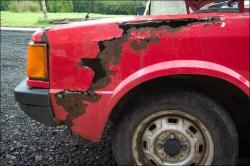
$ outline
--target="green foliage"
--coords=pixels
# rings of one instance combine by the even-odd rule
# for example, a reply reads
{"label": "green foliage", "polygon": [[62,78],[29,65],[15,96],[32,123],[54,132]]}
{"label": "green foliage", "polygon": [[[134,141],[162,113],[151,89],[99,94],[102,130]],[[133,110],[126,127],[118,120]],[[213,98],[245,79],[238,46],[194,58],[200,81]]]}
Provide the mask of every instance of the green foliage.
{"label": "green foliage", "polygon": [[[136,8],[142,7],[143,5],[143,1],[139,0],[135,1],[135,0],[113,0],[109,0],[101,1],[93,0],[93,4],[92,7],[91,12],[95,13],[108,14],[112,14],[135,15],[136,13]],[[74,8],[74,12],[87,12],[89,7],[89,1],[91,0],[85,1],[87,0],[74,0],[73,2]]]}
{"label": "green foliage", "polygon": [[99,1],[95,2],[93,9],[93,12],[97,13],[110,14],[122,14],[135,15],[136,13],[136,8],[143,6],[142,1],[137,2],[135,1],[101,1],[97,2]]}
{"label": "green foliage", "polygon": [[8,4],[8,9],[13,12],[40,12],[40,6],[38,2],[39,1],[11,1],[9,5]]}
{"label": "green foliage", "polygon": [[68,13],[73,12],[73,4],[71,0],[66,0],[68,1],[64,0],[47,0],[47,4],[48,12],[57,13],[55,12],[64,13]]}
{"label": "green foliage", "polygon": [[[93,0],[93,2],[92,7],[90,12],[93,13],[107,14],[124,15],[135,15],[136,13],[136,8],[142,7],[144,2],[145,1],[139,0]],[[89,6],[89,2],[92,0],[46,0],[46,4],[48,12],[57,13],[61,13],[80,12],[78,13],[88,12]],[[0,0],[1,2],[1,10],[6,10],[8,9],[13,12],[39,12],[41,11],[41,7],[39,2],[40,0],[27,1],[21,0],[10,1],[8,0]]]}
{"label": "green foliage", "polygon": [[71,1],[73,2],[73,11],[76,12],[80,12],[78,13],[83,12],[87,12],[88,8],[88,6],[89,2],[85,0],[75,0]]}
{"label": "green foliage", "polygon": [[[36,13],[28,12],[20,13],[5,11],[1,11],[1,25],[3,26],[22,27],[45,27],[54,24],[49,23],[43,19],[43,14],[41,13]],[[61,19],[74,19],[78,18],[81,19],[87,14],[85,13],[48,13],[48,16],[50,20]],[[100,18],[117,17],[115,18],[124,17],[121,15],[110,15],[96,14],[92,13],[91,16],[96,18]]]}
{"label": "green foliage", "polygon": [[0,10],[2,11],[7,10],[10,3],[10,1],[8,0],[0,0]]}

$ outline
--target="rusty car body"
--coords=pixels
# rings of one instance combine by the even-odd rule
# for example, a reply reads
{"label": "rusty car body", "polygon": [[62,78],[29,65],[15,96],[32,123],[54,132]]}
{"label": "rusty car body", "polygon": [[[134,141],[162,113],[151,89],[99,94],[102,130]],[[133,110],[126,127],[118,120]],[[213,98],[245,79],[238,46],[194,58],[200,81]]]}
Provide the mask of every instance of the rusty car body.
{"label": "rusty car body", "polygon": [[[32,44],[46,44],[48,58],[46,79],[37,79],[27,78],[16,90],[16,97],[28,114],[34,118],[49,124],[54,124],[54,119],[57,124],[66,124],[72,132],[92,141],[97,142],[101,139],[103,131],[109,119],[114,112],[133,99],[133,95],[138,95],[137,88],[155,80],[164,78],[184,80],[188,77],[189,82],[197,81],[195,85],[201,89],[206,89],[211,96],[225,96],[225,103],[229,103],[227,96],[234,93],[229,87],[244,96],[242,100],[249,99],[249,74],[249,11],[243,8],[236,12],[226,12],[198,13],[179,15],[141,16],[116,19],[107,19],[73,23],[65,25],[46,28],[33,34],[32,39]],[[187,2],[193,10],[199,9],[211,1],[201,2],[189,0]],[[209,86],[205,81],[210,79],[220,82]],[[32,94],[29,90],[35,90],[43,94],[37,96]],[[27,89],[20,92],[20,86]],[[23,102],[24,95],[29,98]],[[161,87],[155,87],[152,83],[152,88],[158,89]],[[219,88],[215,90],[217,85],[225,88]],[[44,99],[40,99],[44,97],[46,101],[43,105]]]}

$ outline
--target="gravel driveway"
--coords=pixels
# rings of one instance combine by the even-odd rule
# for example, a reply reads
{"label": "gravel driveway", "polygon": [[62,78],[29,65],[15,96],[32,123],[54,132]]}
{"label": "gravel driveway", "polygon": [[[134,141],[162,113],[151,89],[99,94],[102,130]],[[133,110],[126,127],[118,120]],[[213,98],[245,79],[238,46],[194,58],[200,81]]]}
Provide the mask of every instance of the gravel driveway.
{"label": "gravel driveway", "polygon": [[106,135],[101,142],[96,144],[87,141],[82,138],[70,134],[66,127],[60,127],[54,128],[46,126],[29,118],[19,107],[17,103],[15,102],[13,90],[25,77],[26,53],[26,47],[30,40],[32,32],[5,31],[1,31],[1,113],[0,117],[1,133],[1,138],[0,145],[1,149],[0,164],[2,166],[19,165],[105,165],[116,165],[112,155],[111,138],[109,133],[104,134]]}

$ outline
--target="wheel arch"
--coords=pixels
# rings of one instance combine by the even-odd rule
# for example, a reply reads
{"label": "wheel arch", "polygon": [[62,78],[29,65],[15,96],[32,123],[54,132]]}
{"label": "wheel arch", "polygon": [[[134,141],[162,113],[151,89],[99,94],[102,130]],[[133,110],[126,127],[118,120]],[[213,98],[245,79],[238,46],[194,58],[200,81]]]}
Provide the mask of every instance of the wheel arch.
{"label": "wheel arch", "polygon": [[[174,62],[164,63],[149,67],[148,69],[144,69],[133,74],[126,79],[114,90],[113,100],[116,94],[120,98],[110,113],[109,120],[115,123],[119,122],[120,120],[127,111],[122,111],[142,98],[152,93],[156,93],[175,89],[190,90],[194,90],[206,95],[215,100],[228,110],[233,119],[238,131],[240,131],[240,137],[243,143],[250,139],[250,135],[243,134],[250,128],[250,111],[247,109],[250,108],[249,87],[249,81],[236,72],[223,66],[208,62],[194,61],[176,61]],[[239,106],[242,107],[241,111],[238,110]],[[245,150],[241,150],[243,154]],[[163,84],[165,88],[162,88]],[[137,99],[134,99],[135,95]],[[162,66],[166,69],[161,68]],[[244,130],[240,129],[244,128]]]}
{"label": "wheel arch", "polygon": [[[111,114],[119,104],[126,98],[132,94],[140,87],[146,84],[157,82],[156,80],[167,78],[175,78],[181,76],[182,78],[187,76],[190,78],[198,77],[209,78],[222,81],[226,84],[231,85],[241,92],[245,95],[249,97],[250,95],[249,87],[250,85],[248,80],[238,73],[224,66],[217,64],[205,61],[191,60],[178,60],[174,61],[171,61],[159,63],[151,66],[146,67],[136,72],[129,76],[125,79],[116,87],[110,100],[109,99],[110,111]],[[207,86],[206,84],[203,86]]]}
{"label": "wheel arch", "polygon": [[188,75],[202,75],[227,81],[234,85],[240,89],[250,97],[249,87],[250,88],[249,80],[248,80],[243,76],[235,71],[225,66],[211,62],[195,60],[177,60],[175,61],[171,61],[159,63],[146,67],[141,69],[129,76],[125,79],[117,86],[113,92],[112,99],[111,97],[110,103],[118,101],[123,96],[128,92],[137,86],[151,80],[161,77],[166,77],[183,74]]}

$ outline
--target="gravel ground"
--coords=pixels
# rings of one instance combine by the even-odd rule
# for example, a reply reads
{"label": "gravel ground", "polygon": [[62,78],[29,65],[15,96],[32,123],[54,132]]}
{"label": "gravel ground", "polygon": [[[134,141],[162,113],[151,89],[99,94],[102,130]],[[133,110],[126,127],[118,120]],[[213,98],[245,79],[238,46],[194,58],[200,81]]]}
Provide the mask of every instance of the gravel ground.
{"label": "gravel ground", "polygon": [[1,31],[1,109],[0,120],[1,138],[0,145],[1,149],[0,164],[2,166],[9,165],[116,165],[112,153],[111,140],[110,133],[106,132],[103,140],[99,143],[91,143],[77,136],[71,135],[69,131],[64,127],[60,127],[54,128],[46,126],[29,118],[19,107],[15,100],[13,90],[25,77],[26,53],[26,47],[30,40],[32,32],[4,31]]}

